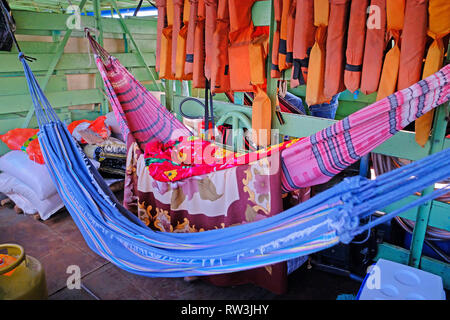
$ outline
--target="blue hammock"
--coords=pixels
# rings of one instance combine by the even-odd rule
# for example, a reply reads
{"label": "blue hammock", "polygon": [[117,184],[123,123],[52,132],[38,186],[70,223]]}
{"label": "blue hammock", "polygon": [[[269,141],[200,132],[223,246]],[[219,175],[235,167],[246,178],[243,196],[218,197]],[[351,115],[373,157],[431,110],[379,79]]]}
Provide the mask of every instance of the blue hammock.
{"label": "blue hammock", "polygon": [[175,277],[218,274],[250,269],[291,259],[325,249],[341,242],[348,243],[357,235],[374,226],[384,222],[403,212],[448,192],[449,188],[440,189],[366,225],[359,225],[362,219],[396,201],[450,176],[450,149],[446,150],[370,180],[358,176],[346,179],[338,185],[323,192],[309,200],[279,214],[259,221],[226,228],[195,233],[167,233],[151,230],[134,215],[122,207],[89,160],[51,107],[25,59],[20,54],[35,109],[40,131],[38,137],[47,167],[61,197],[88,245],[93,251],[128,272],[151,277]]}

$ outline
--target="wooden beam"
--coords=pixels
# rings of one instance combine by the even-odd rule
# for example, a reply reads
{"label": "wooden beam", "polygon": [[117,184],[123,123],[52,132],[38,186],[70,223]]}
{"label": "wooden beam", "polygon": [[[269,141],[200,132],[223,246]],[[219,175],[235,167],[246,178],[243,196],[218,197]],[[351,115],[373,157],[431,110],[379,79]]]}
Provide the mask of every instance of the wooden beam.
{"label": "wooden beam", "polygon": [[[104,96],[100,89],[90,89],[86,90],[78,90],[55,92],[49,92],[45,95],[54,109],[65,107],[81,105],[100,103],[102,102]],[[14,113],[27,112],[30,104],[32,101],[29,93],[21,95],[0,96],[0,111],[0,115]]]}
{"label": "wooden beam", "polygon": [[[27,82],[25,77],[0,77],[0,96],[8,96],[25,94],[29,94]],[[65,75],[58,75],[51,77],[47,86],[47,92],[52,92],[63,91],[67,90],[67,83]],[[43,77],[37,77],[38,83],[42,86]]]}
{"label": "wooden beam", "polygon": [[[64,53],[55,67],[54,70],[60,71],[65,70],[82,70],[84,74],[86,69],[91,69],[96,70],[95,62],[86,54],[82,53]],[[23,72],[23,68],[22,65],[18,59],[16,54],[5,54],[1,56],[2,62],[2,73],[15,72]],[[54,55],[50,54],[33,54],[33,57],[37,58],[37,61],[33,62],[30,66],[33,72],[44,71],[46,72],[51,66],[53,61]],[[126,67],[142,67],[142,61],[133,53],[118,53],[113,55]],[[143,58],[145,61],[146,65],[153,66],[155,65],[155,53],[143,53]]]}
{"label": "wooden beam", "polygon": [[[17,29],[22,29],[39,31],[58,30],[63,31],[67,29],[66,22],[70,15],[66,14],[48,13],[43,12],[39,13],[35,12],[19,11],[13,10],[13,15],[16,21]],[[127,28],[134,34],[148,35],[149,34],[156,35],[156,27],[157,21],[153,18],[139,18],[127,17],[126,22]],[[104,33],[124,33],[119,19],[101,18]],[[96,28],[96,18],[93,16],[81,16],[81,21],[82,27]]]}
{"label": "wooden beam", "polygon": [[[450,232],[450,217],[447,212],[450,212],[450,204],[434,200],[431,203],[431,207],[430,216],[428,222],[428,226],[442,229]],[[415,195],[410,196],[402,199],[390,205],[382,210],[380,211],[388,213],[403,207],[419,198],[419,196]],[[410,220],[415,221],[417,214],[417,208],[413,208],[405,212],[400,215],[402,217]]]}

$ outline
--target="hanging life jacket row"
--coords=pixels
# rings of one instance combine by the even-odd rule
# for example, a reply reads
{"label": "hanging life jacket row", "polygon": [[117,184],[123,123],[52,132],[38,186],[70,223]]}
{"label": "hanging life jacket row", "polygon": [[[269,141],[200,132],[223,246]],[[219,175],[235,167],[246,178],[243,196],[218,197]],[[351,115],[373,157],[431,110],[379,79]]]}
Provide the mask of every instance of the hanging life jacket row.
{"label": "hanging life jacket row", "polygon": [[[274,0],[274,16],[276,24],[272,46],[272,78],[281,78],[287,69],[291,68],[290,88],[306,84],[306,104],[311,105],[326,103],[337,93],[346,89],[354,93],[358,90],[367,95],[377,92],[377,101],[399,90],[406,88],[437,71],[442,67],[450,33],[450,1],[444,0]],[[415,121],[417,143],[423,147],[430,135],[434,112],[430,111]]]}
{"label": "hanging life jacket row", "polygon": [[[450,1],[444,0],[273,0],[273,7],[276,24],[272,45],[270,74],[272,78],[285,78],[285,72],[291,68],[290,87],[306,84],[306,104],[311,105],[327,103],[338,93],[346,89],[353,93],[359,91],[366,95],[377,92],[377,100],[381,99],[418,81],[442,67],[450,26]],[[160,78],[191,80],[194,88],[205,88],[205,79],[209,81],[212,93],[253,92],[255,96],[254,105],[266,100],[266,80],[265,61],[268,50],[268,27],[253,27],[251,9],[256,0],[157,0],[158,14],[158,33],[156,63]],[[433,116],[431,112],[416,121],[416,141],[423,147],[429,137]],[[273,114],[268,111],[262,115],[259,111],[254,122],[255,128],[265,128],[269,122],[266,118]],[[254,110],[262,109],[260,104]]]}
{"label": "hanging life jacket row", "polygon": [[[205,79],[211,82],[211,93],[240,92],[257,92],[255,86],[265,87],[266,83],[265,66],[265,59],[267,55],[268,37],[269,31],[267,27],[254,27],[251,15],[251,9],[256,0],[157,0],[156,5],[158,9],[156,67],[160,78],[174,80],[193,80],[193,88],[205,88]],[[291,19],[291,26],[295,20]]]}
{"label": "hanging life jacket row", "polygon": [[[270,133],[272,113],[271,108],[271,102],[265,91],[267,86],[266,71],[265,63],[268,53],[269,27],[254,27],[252,20],[251,12],[253,4],[258,0],[158,0],[156,4],[158,10],[156,67],[160,78],[172,80],[192,80],[192,88],[204,88],[212,94],[220,93],[249,92],[254,93],[252,123],[258,135],[262,128],[268,133],[257,139],[262,147],[270,143]],[[293,34],[295,9],[291,7],[285,11],[284,15],[290,16],[290,22],[283,27],[283,40],[289,34]],[[283,60],[286,68],[292,64],[292,57],[293,37],[288,46],[290,50],[290,55],[286,55]],[[207,114],[205,121],[212,122],[212,114]],[[205,106],[212,99],[205,94]],[[283,0],[287,3],[291,0]]]}

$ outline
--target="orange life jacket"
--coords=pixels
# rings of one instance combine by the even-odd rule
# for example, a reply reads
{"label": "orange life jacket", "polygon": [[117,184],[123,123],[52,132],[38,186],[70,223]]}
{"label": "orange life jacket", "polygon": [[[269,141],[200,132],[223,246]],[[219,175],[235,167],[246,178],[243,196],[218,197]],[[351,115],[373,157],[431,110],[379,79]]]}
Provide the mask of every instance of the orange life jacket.
{"label": "orange life jacket", "polygon": [[331,100],[325,96],[323,92],[324,86],[325,62],[325,46],[326,42],[329,13],[329,4],[328,0],[314,0],[314,24],[318,27],[315,34],[315,42],[311,51],[308,68],[308,82],[306,88],[306,103],[309,105],[313,105],[328,102]]}
{"label": "orange life jacket", "polygon": [[173,40],[172,42],[173,28],[173,24],[174,10],[173,1],[168,0],[166,3],[166,14],[167,24],[165,28],[163,28],[161,35],[160,65],[159,77],[166,79],[174,79],[174,75],[172,72],[172,48]]}
{"label": "orange life jacket", "polygon": [[198,14],[196,26],[195,30],[194,45],[193,71],[193,79],[192,86],[195,88],[205,88],[205,81],[206,80],[204,71],[205,53],[204,43],[205,31],[205,7],[204,0],[199,0],[198,5]]}
{"label": "orange life jacket", "polygon": [[229,41],[228,37],[229,29],[229,19],[228,0],[218,0],[217,21],[216,27],[213,39],[211,69],[211,92],[214,93],[228,92],[230,89],[229,64],[228,57],[228,49]]}
{"label": "orange life jacket", "polygon": [[395,92],[397,87],[398,76],[400,60],[400,40],[401,30],[403,29],[405,5],[405,0],[389,0],[386,2],[387,22],[387,28],[388,32],[392,37],[395,45],[388,51],[385,57],[376,99],[380,100]]}
{"label": "orange life jacket", "polygon": [[213,39],[215,30],[217,22],[217,6],[218,0],[204,0],[205,4],[205,76],[209,81],[211,78],[211,65],[212,61]]}
{"label": "orange life jacket", "polygon": [[417,82],[421,79],[422,73],[423,62],[427,37],[427,26],[428,12],[427,14],[428,1],[424,0],[408,0],[406,3],[401,47],[399,73],[398,78],[398,90],[404,89]]}
{"label": "orange life jacket", "polygon": [[282,0],[274,0],[274,18],[276,22],[276,27],[274,33],[272,47],[272,51],[271,62],[272,60],[271,69],[271,78],[280,78],[281,76],[279,65],[279,61],[280,37],[281,18],[282,10]]}
{"label": "orange life jacket", "polygon": [[187,34],[186,39],[186,49],[185,68],[184,73],[187,75],[192,75],[193,71],[194,52],[195,34],[197,19],[198,4],[198,0],[189,0],[190,4],[189,18]]}
{"label": "orange life jacket", "polygon": [[[429,15],[428,24],[428,34],[433,40],[433,41],[427,52],[422,78],[426,78],[436,72],[442,67],[443,63],[445,49],[443,42],[443,38],[450,33],[450,21],[449,17],[450,7],[450,2],[447,0],[430,0],[428,10]],[[432,110],[416,120],[415,125],[416,136],[415,139],[418,144],[424,147],[429,137],[433,120],[434,110]]]}
{"label": "orange life jacket", "polygon": [[293,58],[294,58],[290,84],[291,88],[308,83],[307,79],[309,59],[310,52],[314,44],[315,40],[316,27],[314,24],[314,0],[297,0],[296,5],[293,48]]}
{"label": "orange life jacket", "polygon": [[252,106],[252,133],[254,140],[258,145],[267,146],[270,142],[270,134],[272,114],[271,102],[264,89],[266,85],[265,66],[265,60],[267,56],[268,46],[268,35],[269,31],[267,27],[262,27],[254,28],[251,15],[251,10],[255,0],[229,0],[230,28],[229,38],[230,42],[229,50],[230,80],[230,89],[234,91],[255,92],[255,97]]}
{"label": "orange life jacket", "polygon": [[282,4],[281,5],[281,12],[280,33],[280,37],[278,53],[278,66],[280,71],[288,69],[291,65],[287,63],[286,58],[288,50],[287,51],[288,29],[288,21],[289,13],[291,2],[291,0],[281,0]]}
{"label": "orange life jacket", "polygon": [[258,86],[255,86],[256,90],[255,95],[253,102],[252,109],[252,140],[259,146],[265,147],[270,145],[271,135],[271,128],[272,110],[271,101],[265,91]]}
{"label": "orange life jacket", "polygon": [[344,75],[344,82],[345,86],[350,92],[354,92],[359,89],[364,51],[364,47],[366,28],[366,13],[369,0],[359,0],[357,1],[352,1],[351,6],[347,40],[346,57],[346,61]]}
{"label": "orange life jacket", "polygon": [[184,0],[183,15],[183,25],[178,34],[177,44],[176,61],[175,78],[182,80],[192,80],[192,74],[186,75],[185,73],[186,53],[187,37],[189,21],[190,11],[190,4],[189,0]]}
{"label": "orange life jacket", "polygon": [[168,2],[173,1],[173,18],[172,41],[172,47],[171,66],[172,74],[175,78],[176,70],[176,64],[177,50],[178,36],[181,28],[182,22],[182,14],[183,10],[184,0],[167,0],[170,1]]}
{"label": "orange life jacket", "polygon": [[331,99],[336,94],[344,90],[344,78],[345,56],[345,43],[346,37],[349,0],[330,0],[330,15],[329,19],[327,40],[326,47],[326,59],[324,82],[324,94]]}
{"label": "orange life jacket", "polygon": [[230,85],[230,89],[233,91],[253,92],[254,90],[251,79],[251,71],[250,66],[256,64],[261,65],[264,69],[264,61],[251,61],[249,51],[249,46],[252,41],[254,28],[251,16],[251,9],[255,1],[256,0],[229,0],[230,27],[230,31],[229,35],[230,45],[228,49],[229,59]]}
{"label": "orange life jacket", "polygon": [[386,45],[386,37],[385,33],[386,29],[386,0],[371,0],[371,6],[372,10],[368,18],[363,63],[361,78],[361,92],[365,94],[369,94],[377,91],[379,83],[382,67],[384,52]]}
{"label": "orange life jacket", "polygon": [[262,88],[266,86],[266,79],[265,62],[268,52],[268,33],[263,32],[260,34],[255,36],[250,43],[248,47],[250,60],[250,81],[252,85],[256,85]]}
{"label": "orange life jacket", "polygon": [[287,39],[286,52],[287,50],[286,57],[286,64],[290,67],[288,68],[292,67],[293,63],[293,45],[294,41],[295,23],[296,6],[297,0],[291,0],[290,3],[288,14],[287,23]]}
{"label": "orange life jacket", "polygon": [[165,25],[166,11],[166,0],[156,0],[155,4],[157,8],[158,15],[157,20],[157,36],[156,51],[155,55],[156,57],[155,64],[155,68],[158,73],[160,70],[160,61],[161,43],[162,31]]}

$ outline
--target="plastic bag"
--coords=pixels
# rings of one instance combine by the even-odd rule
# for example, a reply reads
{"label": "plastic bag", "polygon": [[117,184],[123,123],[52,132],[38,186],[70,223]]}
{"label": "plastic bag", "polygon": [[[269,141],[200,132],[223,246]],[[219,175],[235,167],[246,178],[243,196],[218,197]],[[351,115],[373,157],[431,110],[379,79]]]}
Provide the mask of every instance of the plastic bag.
{"label": "plastic bag", "polygon": [[0,139],[7,145],[9,149],[14,150],[20,150],[26,152],[28,155],[30,160],[34,161],[40,164],[45,164],[44,159],[40,147],[39,141],[37,137],[37,133],[39,132],[39,129],[23,128],[16,128],[18,129],[13,129],[2,135],[0,135]]}
{"label": "plastic bag", "polygon": [[111,134],[111,128],[106,124],[107,116],[99,116],[96,120],[92,121],[83,119],[84,120],[80,120],[74,121],[67,127],[69,131],[76,140],[84,144],[87,143],[81,136],[79,132],[88,129],[95,133],[103,139],[107,139]]}

